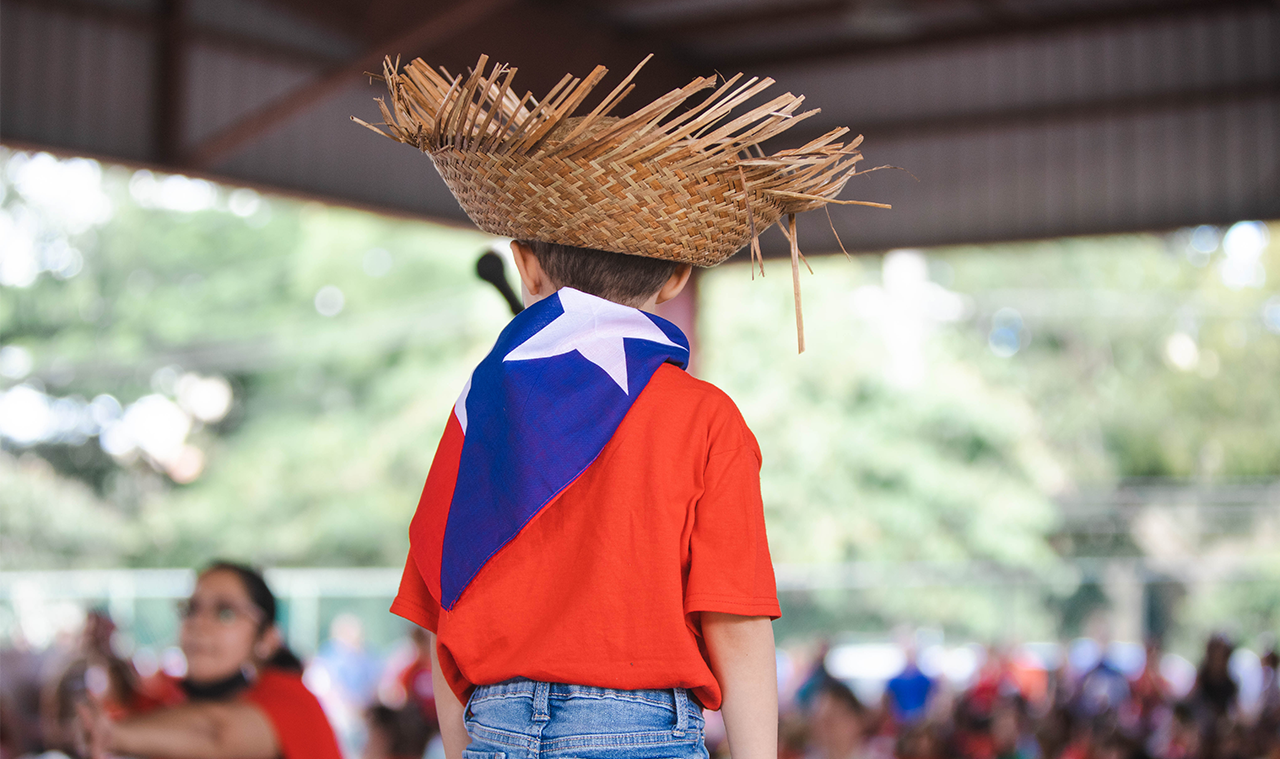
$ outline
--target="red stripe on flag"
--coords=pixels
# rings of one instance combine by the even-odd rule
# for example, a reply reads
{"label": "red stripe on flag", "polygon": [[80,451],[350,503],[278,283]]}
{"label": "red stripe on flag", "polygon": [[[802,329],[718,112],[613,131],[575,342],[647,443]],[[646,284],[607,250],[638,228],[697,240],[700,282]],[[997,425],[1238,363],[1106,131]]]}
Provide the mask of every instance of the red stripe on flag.
{"label": "red stripe on flag", "polygon": [[417,510],[410,527],[411,554],[430,592],[438,602],[441,597],[440,574],[444,536],[458,473],[465,434],[455,413],[451,413],[430,469]]}

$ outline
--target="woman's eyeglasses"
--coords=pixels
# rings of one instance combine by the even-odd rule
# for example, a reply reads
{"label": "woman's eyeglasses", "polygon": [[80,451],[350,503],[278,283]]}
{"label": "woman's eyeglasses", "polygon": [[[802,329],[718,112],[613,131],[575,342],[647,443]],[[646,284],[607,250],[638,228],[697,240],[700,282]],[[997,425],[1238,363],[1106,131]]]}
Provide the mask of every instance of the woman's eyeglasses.
{"label": "woman's eyeglasses", "polygon": [[226,602],[200,602],[193,599],[178,602],[177,611],[180,618],[185,621],[208,615],[223,625],[230,625],[243,618],[256,622],[261,620],[262,614],[257,610]]}

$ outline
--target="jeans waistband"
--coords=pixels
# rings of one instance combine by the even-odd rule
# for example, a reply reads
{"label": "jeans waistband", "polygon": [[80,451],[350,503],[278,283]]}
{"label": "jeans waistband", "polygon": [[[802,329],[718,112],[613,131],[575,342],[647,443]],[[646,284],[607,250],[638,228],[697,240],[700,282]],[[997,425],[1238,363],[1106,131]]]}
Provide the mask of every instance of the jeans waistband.
{"label": "jeans waistband", "polygon": [[701,709],[684,688],[662,689],[643,689],[629,690],[561,683],[551,683],[518,678],[494,684],[477,686],[471,697],[472,702],[493,698],[531,698],[534,722],[548,721],[550,717],[549,703],[551,699],[589,698],[640,701],[671,708],[677,717],[675,731],[678,736],[689,728],[689,716],[692,711]]}

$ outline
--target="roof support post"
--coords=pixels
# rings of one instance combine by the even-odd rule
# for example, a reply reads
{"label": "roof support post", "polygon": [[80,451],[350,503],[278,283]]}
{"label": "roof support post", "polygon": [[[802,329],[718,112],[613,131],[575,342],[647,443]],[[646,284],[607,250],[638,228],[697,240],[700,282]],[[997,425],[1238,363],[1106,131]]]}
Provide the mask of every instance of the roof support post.
{"label": "roof support post", "polygon": [[186,51],[185,37],[186,33],[187,0],[160,0],[158,19],[156,26],[155,67],[153,101],[153,126],[154,134],[153,149],[156,160],[163,164],[178,165],[182,155],[187,90]]}

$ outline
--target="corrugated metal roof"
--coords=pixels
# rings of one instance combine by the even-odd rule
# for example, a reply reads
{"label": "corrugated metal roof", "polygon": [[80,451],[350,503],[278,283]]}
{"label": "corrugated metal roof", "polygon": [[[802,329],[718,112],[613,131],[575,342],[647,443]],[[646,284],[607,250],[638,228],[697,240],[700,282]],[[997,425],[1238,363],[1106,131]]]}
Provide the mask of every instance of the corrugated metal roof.
{"label": "corrugated metal roof", "polygon": [[150,84],[154,78],[152,43],[143,30],[123,25],[103,25],[90,18],[66,13],[50,13],[27,4],[3,4],[0,25],[0,138],[19,138],[73,150],[97,152],[132,160],[147,160],[152,145]]}
{"label": "corrugated metal roof", "polygon": [[[1278,215],[1280,82],[1280,22],[1274,10],[1255,6],[1209,16],[1173,18],[1158,24],[1136,23],[956,46],[831,67],[817,74],[802,66],[776,75],[783,87],[806,93],[824,112],[810,128],[815,133],[844,122],[867,136],[863,149],[871,164],[901,165],[920,182],[890,172],[874,175],[860,194],[895,204],[892,214],[867,213],[859,209],[832,209],[839,230],[861,247],[883,247],[1146,229]],[[811,226],[807,243],[829,249],[832,241]]]}
{"label": "corrugated metal roof", "polygon": [[[844,124],[866,135],[867,166],[889,164],[909,170],[871,173],[852,182],[844,197],[890,201],[895,211],[833,207],[832,217],[847,246],[864,249],[1148,229],[1280,215],[1280,6],[1270,2],[1106,0],[931,3],[918,0],[773,0],[596,4],[598,13],[568,16],[515,0],[430,49],[452,68],[480,53],[528,48],[523,29],[565,28],[566,40],[543,40],[543,50],[581,53],[600,49],[618,76],[648,47],[666,57],[667,69],[654,69],[654,92],[684,83],[681,77],[720,68],[720,60],[778,78],[778,88],[803,93],[824,112],[788,140]],[[0,30],[0,138],[132,161],[161,163],[158,62],[166,54],[180,66],[178,157],[168,159],[173,170],[234,127],[244,132],[201,168],[220,177],[457,221],[462,215],[425,158],[352,125],[350,114],[374,119],[379,88],[353,74],[316,86],[337,66],[365,52],[397,54],[369,37],[381,28],[428,29],[421,18],[364,18],[362,5],[343,2],[157,0],[153,3],[97,0],[3,0]],[[565,67],[556,54],[516,62],[527,87],[555,80]],[[821,215],[800,224],[802,247],[814,252],[837,249]],[[244,123],[309,88],[312,93],[259,130]],[[180,13],[177,38],[166,38],[162,9]]]}

